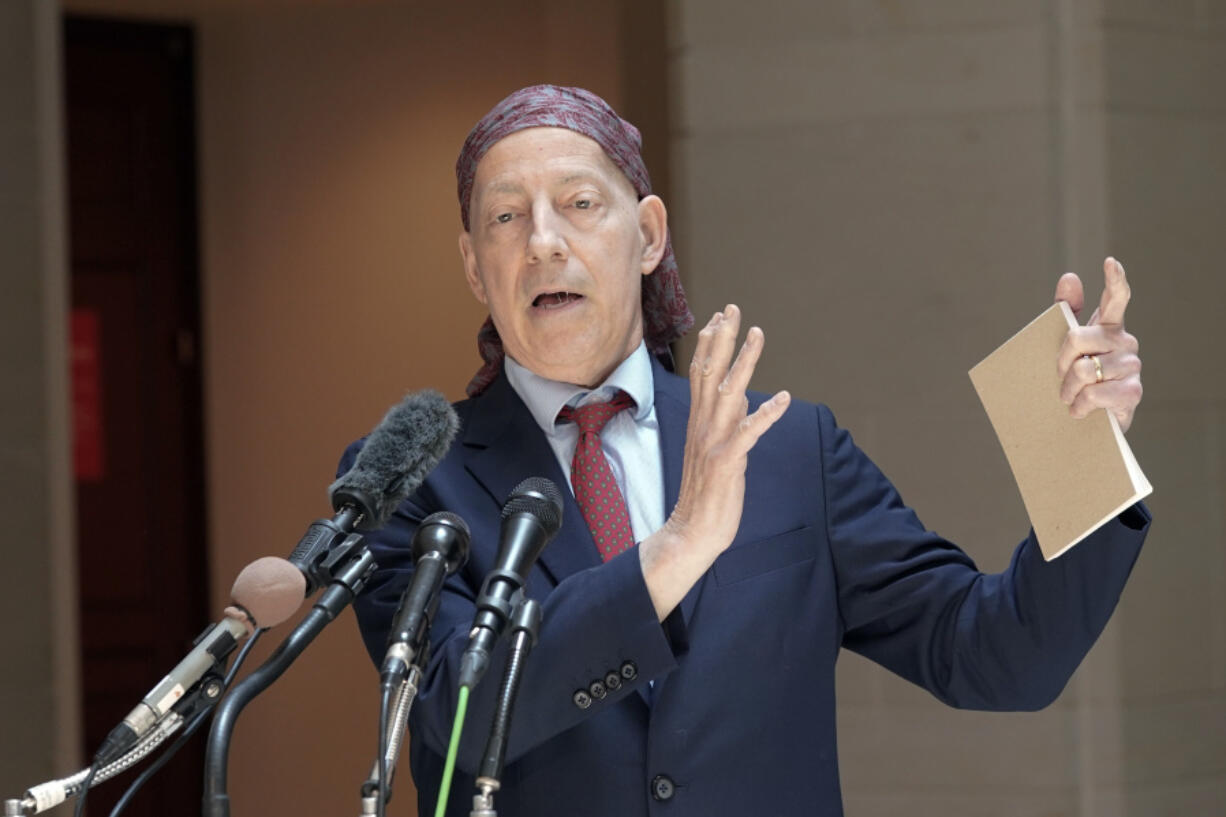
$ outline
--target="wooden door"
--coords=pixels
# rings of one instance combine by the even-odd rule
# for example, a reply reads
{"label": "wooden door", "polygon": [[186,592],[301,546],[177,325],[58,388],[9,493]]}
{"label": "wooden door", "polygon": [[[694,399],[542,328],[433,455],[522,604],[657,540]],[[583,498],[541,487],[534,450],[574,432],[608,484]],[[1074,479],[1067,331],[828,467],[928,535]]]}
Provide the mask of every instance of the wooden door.
{"label": "wooden door", "polygon": [[[72,305],[72,353],[85,755],[91,758],[108,731],[189,651],[192,641],[209,623],[206,548],[199,330],[192,33],[184,27],[68,17],[64,37]],[[133,816],[199,813],[203,738],[198,736],[124,811]],[[105,815],[136,774],[132,771],[90,792],[87,813]]]}

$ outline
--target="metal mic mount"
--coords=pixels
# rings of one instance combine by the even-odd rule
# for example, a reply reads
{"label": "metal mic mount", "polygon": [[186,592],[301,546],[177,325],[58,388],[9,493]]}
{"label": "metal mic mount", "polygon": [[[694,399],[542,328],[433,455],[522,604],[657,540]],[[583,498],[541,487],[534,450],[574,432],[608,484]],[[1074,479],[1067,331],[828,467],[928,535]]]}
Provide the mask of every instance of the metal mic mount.
{"label": "metal mic mount", "polygon": [[538,638],[542,615],[541,605],[535,600],[523,598],[522,591],[517,591],[514,609],[510,618],[511,650],[503,677],[490,734],[476,780],[477,793],[474,797],[470,817],[496,817],[493,801],[493,792],[499,789],[513,712],[524,665]]}
{"label": "metal mic mount", "polygon": [[[393,776],[401,751],[410,708],[419,688],[422,672],[418,662],[410,665],[407,677],[399,686],[395,694],[393,708],[389,714],[387,728],[388,741],[386,747],[381,747],[382,758],[388,771],[388,778],[385,783],[380,778],[380,758],[376,757],[369,778],[363,784],[360,791],[361,802],[360,817],[367,817],[378,814],[378,804],[381,788],[389,793]],[[423,656],[429,650],[422,650]]]}

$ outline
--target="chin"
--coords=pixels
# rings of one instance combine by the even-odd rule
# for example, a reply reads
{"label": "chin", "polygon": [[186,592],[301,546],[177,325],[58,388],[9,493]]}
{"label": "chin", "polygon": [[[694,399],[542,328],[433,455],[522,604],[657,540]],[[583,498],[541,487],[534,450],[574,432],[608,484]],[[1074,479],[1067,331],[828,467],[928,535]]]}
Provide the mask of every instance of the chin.
{"label": "chin", "polygon": [[598,384],[599,375],[592,373],[587,369],[579,366],[554,365],[541,370],[533,369],[539,374],[551,380],[587,387],[592,387]]}
{"label": "chin", "polygon": [[556,357],[548,360],[537,357],[534,363],[524,365],[536,374],[554,381],[570,383],[581,386],[589,387],[597,385],[603,378],[602,369],[593,366],[590,358],[576,358],[568,360],[558,360]]}

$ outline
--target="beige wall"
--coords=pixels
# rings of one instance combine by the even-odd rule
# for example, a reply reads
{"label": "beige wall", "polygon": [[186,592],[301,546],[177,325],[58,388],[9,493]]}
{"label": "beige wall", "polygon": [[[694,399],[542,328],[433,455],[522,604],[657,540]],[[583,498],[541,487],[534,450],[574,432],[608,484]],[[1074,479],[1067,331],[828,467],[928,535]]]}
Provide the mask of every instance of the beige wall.
{"label": "beige wall", "polygon": [[1226,6],[1215,1],[1184,6],[1111,0],[1102,15],[1104,95],[1099,106],[1105,135],[1107,220],[1110,239],[1139,269],[1150,270],[1143,298],[1137,298],[1136,325],[1155,328],[1146,334],[1148,410],[1135,445],[1161,491],[1152,504],[1160,516],[1153,549],[1124,601],[1119,682],[1123,708],[1117,780],[1108,781],[1124,793],[1131,814],[1226,814],[1226,434],[1226,386],[1217,375],[1226,346],[1226,277],[1222,276],[1220,247],[1226,204]]}
{"label": "beige wall", "polygon": [[1102,286],[1101,258],[1113,252],[1127,264],[1135,298],[1128,324],[1142,341],[1147,396],[1129,437],[1155,488],[1155,527],[1114,621],[1059,702],[1038,715],[957,713],[853,654],[839,664],[841,766],[849,815],[1221,815],[1226,810],[1226,454],[1220,359],[1226,345],[1220,314],[1226,289],[1212,253],[1226,207],[1226,22],[1217,3],[1074,2],[928,3],[678,0],[673,5],[673,215],[683,273],[700,317],[733,300],[767,331],[767,347],[756,385],[828,402],[930,526],[960,543],[987,569],[1001,569],[1026,526],[1024,511],[965,371],[1049,303],[1057,276],[1068,268],[1082,273],[1093,305]]}

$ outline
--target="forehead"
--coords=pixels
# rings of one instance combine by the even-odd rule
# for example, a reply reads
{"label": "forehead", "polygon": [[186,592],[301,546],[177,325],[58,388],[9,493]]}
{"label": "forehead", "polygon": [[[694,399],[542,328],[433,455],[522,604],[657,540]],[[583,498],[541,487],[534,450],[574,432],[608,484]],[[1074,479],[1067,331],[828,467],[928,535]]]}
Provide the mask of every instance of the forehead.
{"label": "forehead", "polygon": [[540,180],[558,180],[573,175],[589,176],[635,194],[630,181],[594,139],[569,129],[553,127],[534,127],[512,133],[492,145],[479,162],[475,172],[473,192],[475,196],[492,188]]}

